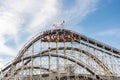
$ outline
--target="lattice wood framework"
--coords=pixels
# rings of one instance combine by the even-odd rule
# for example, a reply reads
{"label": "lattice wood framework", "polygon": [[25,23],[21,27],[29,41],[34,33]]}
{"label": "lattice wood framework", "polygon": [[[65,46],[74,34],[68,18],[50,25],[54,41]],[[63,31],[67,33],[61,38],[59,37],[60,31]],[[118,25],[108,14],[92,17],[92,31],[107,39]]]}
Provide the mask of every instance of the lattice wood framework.
{"label": "lattice wood framework", "polygon": [[69,30],[63,29],[56,29],[52,30],[48,30],[40,33],[30,40],[21,50],[16,58],[8,64],[1,69],[0,74],[0,80],[67,80],[71,79],[76,80],[80,80],[84,79],[85,80],[89,80],[94,79],[94,80],[98,79],[109,80],[109,79],[114,80],[119,80],[120,72],[120,54],[119,50],[116,49],[106,45],[102,43],[92,39],[88,38],[87,37],[75,32]]}

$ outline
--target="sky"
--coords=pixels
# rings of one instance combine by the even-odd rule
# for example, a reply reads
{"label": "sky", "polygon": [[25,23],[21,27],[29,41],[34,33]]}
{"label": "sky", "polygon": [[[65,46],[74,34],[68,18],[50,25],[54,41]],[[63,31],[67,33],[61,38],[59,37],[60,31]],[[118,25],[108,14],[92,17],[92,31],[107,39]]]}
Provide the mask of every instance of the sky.
{"label": "sky", "polygon": [[60,24],[63,20],[65,21],[64,26],[65,29],[68,29],[77,32],[81,34],[99,41],[116,48],[120,50],[120,4],[120,0],[0,0],[0,67],[1,67],[6,64],[10,61],[14,59],[14,58],[22,47],[28,41],[34,36],[39,33],[45,30],[52,29],[53,29],[53,24],[55,23]]}

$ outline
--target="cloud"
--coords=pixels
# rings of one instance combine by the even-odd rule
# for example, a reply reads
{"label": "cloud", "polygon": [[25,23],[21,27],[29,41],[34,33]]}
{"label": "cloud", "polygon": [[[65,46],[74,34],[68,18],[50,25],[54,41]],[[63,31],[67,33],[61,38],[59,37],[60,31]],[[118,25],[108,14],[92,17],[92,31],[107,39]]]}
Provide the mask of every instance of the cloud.
{"label": "cloud", "polygon": [[[57,5],[56,4],[57,4],[57,0],[46,0],[45,4],[42,6],[41,10],[38,13],[35,13],[35,16],[32,18],[31,23],[28,26],[30,28],[30,30],[35,30],[35,31],[39,29],[43,29],[43,27],[45,27],[45,24],[47,24],[49,21],[52,20],[52,18],[54,18],[56,14],[57,15]],[[44,25],[44,26],[43,26]]]}
{"label": "cloud", "polygon": [[105,30],[98,33],[99,36],[116,36],[117,37],[118,36],[119,38],[120,35],[117,34],[120,34],[120,29],[107,29],[109,30]]}
{"label": "cloud", "polygon": [[4,64],[6,60],[0,57],[0,69],[4,66],[2,65],[6,65]]}
{"label": "cloud", "polygon": [[[76,0],[74,1],[70,0],[72,5],[72,2],[74,2],[74,5],[67,6],[67,4],[69,4],[69,0],[67,0],[68,3],[66,4],[63,2],[66,0],[3,0],[1,1],[0,2],[0,54],[5,54],[9,56],[13,56],[17,55],[18,49],[19,51],[21,47],[24,43],[25,45],[26,40],[30,39],[31,35],[34,36],[32,35],[36,34],[42,30],[46,29],[50,29],[52,27],[50,27],[54,21],[58,22],[64,20],[68,23],[67,24],[75,25],[79,23],[86,18],[86,16],[95,11],[96,10],[96,6],[98,2],[98,0]],[[10,42],[9,41],[11,40],[15,41],[15,44],[11,44],[11,47],[5,44]],[[17,47],[16,48],[12,48],[13,45]],[[7,38],[5,37],[7,34]],[[65,6],[66,8],[66,9],[64,8]]]}
{"label": "cloud", "polygon": [[[85,19],[86,17],[87,16],[93,12],[97,9],[97,2],[98,4],[99,0],[75,0],[73,5],[73,1],[71,0],[70,0],[71,2],[71,5],[67,7],[66,6],[68,5],[64,4],[66,5],[62,5],[65,3],[61,3],[62,6],[60,7],[59,14],[57,15],[59,19],[57,20],[61,19],[62,21],[63,19],[69,24],[73,26],[74,25],[79,23]],[[70,1],[69,0],[67,0],[67,2],[69,2]],[[66,7],[65,9],[63,8]],[[66,3],[68,4],[70,3],[68,3]]]}
{"label": "cloud", "polygon": [[13,56],[15,55],[15,50],[14,50],[11,48],[5,45],[6,41],[10,39],[7,38],[7,39],[3,36],[8,35],[10,36],[8,37],[13,37],[13,39],[16,35],[18,31],[17,27],[15,27],[19,25],[19,22],[15,14],[11,13],[7,11],[2,11],[4,12],[0,12],[1,13],[0,18],[0,53],[2,53]]}
{"label": "cloud", "polygon": [[3,65],[4,59],[0,58],[0,68],[4,66]]}
{"label": "cloud", "polygon": [[[42,25],[42,27],[39,25],[46,24],[46,22],[52,18],[53,18],[56,13],[57,9],[56,9],[57,7],[56,6],[57,0],[26,0],[3,0],[5,1],[0,1],[0,32],[0,55],[11,56],[16,56],[20,49],[24,42],[25,42],[26,38],[29,38],[32,33],[39,29],[44,28]],[[13,44],[11,44],[11,47],[5,44],[8,43],[10,40],[11,39],[16,42],[15,43],[16,48],[12,48]],[[27,37],[23,35],[28,34],[30,34]],[[21,36],[24,36],[22,39]],[[3,63],[0,64],[1,66]],[[7,36],[7,37],[4,36],[8,35]],[[25,40],[22,40],[23,38]],[[24,41],[22,42],[20,41]]]}

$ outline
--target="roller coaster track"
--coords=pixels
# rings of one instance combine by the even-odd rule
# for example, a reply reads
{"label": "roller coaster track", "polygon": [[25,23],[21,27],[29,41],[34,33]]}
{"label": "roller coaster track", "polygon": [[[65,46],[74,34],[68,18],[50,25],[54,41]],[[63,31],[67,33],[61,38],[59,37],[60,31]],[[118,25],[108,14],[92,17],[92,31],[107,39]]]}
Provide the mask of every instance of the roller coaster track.
{"label": "roller coaster track", "polygon": [[[109,46],[105,44],[95,40],[87,37],[78,33],[69,30],[63,29],[57,29],[53,30],[49,30],[42,32],[34,37],[29,41],[24,46],[20,51],[15,59],[5,66],[4,66],[0,72],[0,80],[32,80],[36,79],[39,80],[38,77],[38,75],[40,79],[45,78],[49,80],[50,80],[53,78],[57,80],[57,78],[60,80],[66,80],[70,78],[78,79],[80,80],[84,78],[87,80],[92,79],[99,79],[108,80],[108,78],[111,78],[113,80],[119,80],[120,72],[119,64],[120,66],[120,52],[119,50]],[[68,68],[72,67],[68,65],[74,65],[75,71],[74,69],[71,75]],[[59,66],[63,66],[65,67],[60,68]],[[49,75],[45,77],[42,77],[46,75]],[[36,47],[35,48],[36,45],[40,45]],[[39,62],[39,65],[36,65],[36,63],[38,64]],[[60,61],[63,61],[61,64]],[[54,65],[52,64],[57,63]],[[36,74],[34,73],[35,71],[36,73]],[[56,74],[56,75],[53,74],[57,73]],[[23,76],[23,77],[20,76],[24,75]],[[45,64],[46,66],[43,65]],[[27,78],[25,77],[28,76]],[[72,77],[69,76],[74,76]],[[80,77],[81,75],[81,79]]]}

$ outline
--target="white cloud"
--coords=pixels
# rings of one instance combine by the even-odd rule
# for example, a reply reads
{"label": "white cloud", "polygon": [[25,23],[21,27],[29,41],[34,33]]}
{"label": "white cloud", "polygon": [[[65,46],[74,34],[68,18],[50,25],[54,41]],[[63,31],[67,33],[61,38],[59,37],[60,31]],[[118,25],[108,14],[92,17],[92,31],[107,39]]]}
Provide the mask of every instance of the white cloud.
{"label": "white cloud", "polygon": [[35,31],[39,29],[43,29],[43,24],[45,28],[45,24],[49,22],[47,21],[53,20],[51,19],[55,17],[56,14],[57,16],[57,7],[56,3],[57,5],[57,0],[46,0],[44,5],[42,6],[41,10],[37,13],[35,13],[34,17],[32,19],[30,25],[29,23],[30,32],[31,30],[35,30]]}
{"label": "white cloud", "polygon": [[17,1],[11,0],[7,0],[3,2],[4,7],[8,9],[14,11],[12,12],[23,13],[33,13],[39,11],[41,6],[44,5],[44,1],[42,0],[15,0]]}
{"label": "white cloud", "polygon": [[10,13],[9,11],[5,11],[1,13],[0,18],[0,34],[16,34],[17,32],[17,27],[15,27],[19,25],[19,22],[17,18],[16,14]]}
{"label": "white cloud", "polygon": [[[3,55],[14,56],[16,55],[18,51],[17,51],[20,46],[24,43],[21,43],[19,42],[21,37],[19,36],[24,36],[25,33],[26,31],[26,33],[30,33],[34,32],[42,27],[39,26],[43,24],[44,24],[53,17],[56,13],[57,9],[56,9],[57,7],[56,6],[57,0],[48,0],[50,1],[46,0],[5,0],[0,2],[1,3],[0,8],[0,54]],[[5,35],[7,35],[11,38],[15,40],[13,41],[16,41],[16,48],[14,49],[9,46],[8,47],[5,43],[9,41],[9,38],[5,39],[6,38]],[[27,21],[26,22],[26,17],[32,17],[29,21],[31,22],[27,23],[26,23]],[[25,23],[26,25],[27,26],[23,26]],[[0,64],[1,66],[2,64],[2,63]],[[22,33],[23,31],[24,33]],[[30,37],[29,35],[28,37]],[[12,44],[11,46],[13,46]]]}
{"label": "white cloud", "polygon": [[[76,0],[76,3],[75,4],[70,6],[70,9],[68,6],[68,8],[64,10],[64,8],[60,10],[58,17],[59,18],[62,20],[64,19],[67,23],[73,26],[74,25],[79,23],[86,18],[86,16],[93,12],[97,9],[97,4],[99,0]],[[65,6],[67,5],[63,5],[63,7]]]}
{"label": "white cloud", "polygon": [[12,37],[15,37],[18,31],[17,27],[15,27],[19,25],[19,22],[16,16],[16,14],[11,13],[8,11],[2,11],[4,12],[0,12],[1,16],[0,14],[0,54],[4,54],[5,56],[5,54],[13,56],[15,55],[15,50],[14,50],[11,48],[5,45],[5,44],[8,39],[5,39],[4,35],[8,35]]}
{"label": "white cloud", "polygon": [[[10,63],[9,59],[0,57],[0,70],[6,65],[8,65]],[[7,63],[8,64],[6,64],[6,63]]]}
{"label": "white cloud", "polygon": [[[67,4],[63,5],[61,5],[63,0],[57,1],[59,0],[2,0],[4,1],[0,1],[1,5],[0,6],[0,54],[3,53],[7,55],[14,56],[17,54],[18,50],[25,41],[24,42],[24,34],[30,33],[29,34],[33,35],[33,33],[37,33],[41,30],[43,30],[47,28],[50,29],[50,26],[49,26],[48,25],[55,21],[60,21],[65,20],[69,25],[69,23],[73,24],[77,24],[78,23],[84,19],[85,19],[87,15],[96,10],[96,5],[98,1],[99,0],[76,0],[76,1],[75,5],[68,9],[65,10],[61,7],[67,6]],[[4,35],[8,35],[10,37],[14,40],[16,44],[16,48],[14,49],[6,45],[5,43],[9,41],[9,37],[8,39],[5,39]],[[23,42],[20,42],[21,38],[20,36],[23,36]],[[28,38],[31,36],[29,35],[27,38]],[[44,27],[47,26],[48,26],[48,27]],[[26,39],[26,35],[25,37]],[[0,65],[2,65],[1,63]],[[68,1],[69,3],[69,0]]]}
{"label": "white cloud", "polygon": [[120,29],[107,29],[109,30],[105,30],[98,33],[99,36],[117,36],[115,37],[119,36],[120,36],[120,35],[117,34],[120,34]]}
{"label": "white cloud", "polygon": [[0,58],[0,68],[2,68],[4,64],[3,61],[4,63],[4,59]]}
{"label": "white cloud", "polygon": [[[7,55],[14,56],[16,55],[16,50],[13,49],[5,45],[6,40],[5,39],[4,37],[0,36],[0,52],[1,56],[3,53],[3,55]],[[1,54],[1,53],[2,53],[2,54]]]}

